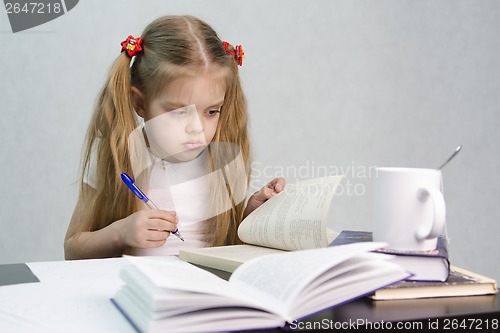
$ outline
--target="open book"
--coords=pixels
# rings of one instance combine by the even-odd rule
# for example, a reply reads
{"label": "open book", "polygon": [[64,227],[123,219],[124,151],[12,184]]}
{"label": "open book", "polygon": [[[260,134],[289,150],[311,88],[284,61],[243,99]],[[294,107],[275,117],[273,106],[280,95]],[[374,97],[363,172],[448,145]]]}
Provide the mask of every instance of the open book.
{"label": "open book", "polygon": [[225,331],[279,327],[323,310],[369,293],[407,277],[408,273],[391,261],[389,256],[368,252],[385,245],[381,243],[360,243],[333,247],[280,253],[256,258],[245,263],[235,270],[228,282],[209,272],[175,258],[127,257],[131,264],[120,273],[126,284],[116,293],[113,302],[140,332],[202,332]]}
{"label": "open book", "polygon": [[238,229],[238,237],[247,245],[239,245],[190,249],[181,250],[179,254],[180,259],[193,263],[230,272],[234,271],[241,264],[253,258],[264,255],[289,251],[327,247],[338,234],[327,228],[327,219],[331,203],[336,190],[344,176],[331,176],[327,177],[315,178],[287,185],[284,190],[264,203],[243,220]]}

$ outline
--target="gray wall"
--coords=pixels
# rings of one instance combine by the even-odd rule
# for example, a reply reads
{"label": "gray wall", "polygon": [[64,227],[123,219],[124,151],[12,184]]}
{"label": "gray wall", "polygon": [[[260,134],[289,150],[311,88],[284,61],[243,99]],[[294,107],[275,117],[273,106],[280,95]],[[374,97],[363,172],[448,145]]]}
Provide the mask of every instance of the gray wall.
{"label": "gray wall", "polygon": [[371,169],[376,166],[437,167],[460,143],[465,148],[443,172],[448,213],[448,231],[451,238],[451,261],[457,265],[500,279],[498,235],[500,231],[500,161],[498,143],[500,139],[500,1],[432,1],[428,0],[334,1],[185,1],[84,0],[65,16],[25,32],[12,34],[4,9],[0,11],[1,119],[0,162],[0,263],[55,260],[63,259],[63,240],[77,196],[77,179],[82,143],[96,95],[104,81],[109,66],[120,50],[119,43],[129,34],[139,35],[146,24],[162,14],[193,14],[211,23],[223,39],[245,45],[246,58],[241,71],[251,113],[251,132],[254,144],[255,188],[275,175],[284,175],[289,181],[329,173],[348,173],[343,192],[332,205],[330,226],[336,229],[371,229]]}

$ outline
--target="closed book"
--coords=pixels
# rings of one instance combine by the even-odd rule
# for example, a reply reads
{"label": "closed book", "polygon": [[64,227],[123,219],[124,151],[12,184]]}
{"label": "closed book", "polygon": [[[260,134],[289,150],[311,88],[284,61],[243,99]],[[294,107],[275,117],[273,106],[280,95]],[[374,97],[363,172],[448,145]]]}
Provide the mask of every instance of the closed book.
{"label": "closed book", "polygon": [[[377,249],[375,252],[387,254],[395,256],[394,262],[398,263],[409,272],[413,274],[409,279],[415,281],[434,281],[441,282],[446,281],[450,273],[450,265],[448,257],[447,242],[446,238],[441,235],[438,238],[437,247],[435,250],[427,251],[403,251],[386,248]],[[335,240],[329,246],[333,246],[361,242],[368,242],[372,241],[372,233],[367,231],[342,230]]]}
{"label": "closed book", "polygon": [[408,281],[410,280],[401,281],[390,286],[378,290],[370,297],[375,300],[391,300],[439,297],[466,296],[496,294],[498,292],[497,288],[497,284],[495,280],[479,274],[451,265],[449,278],[444,282]]}

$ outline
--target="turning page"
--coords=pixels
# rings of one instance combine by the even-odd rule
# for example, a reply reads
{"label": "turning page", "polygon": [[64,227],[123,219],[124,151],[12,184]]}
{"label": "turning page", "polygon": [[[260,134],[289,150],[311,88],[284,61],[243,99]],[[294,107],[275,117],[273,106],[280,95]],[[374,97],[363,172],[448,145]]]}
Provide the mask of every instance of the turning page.
{"label": "turning page", "polygon": [[328,243],[326,227],[329,208],[337,187],[344,176],[331,176],[311,179],[293,184],[287,185],[283,191],[270,199],[250,214],[240,225],[238,229],[238,236],[244,242],[250,244],[285,250],[299,250],[326,247]]}

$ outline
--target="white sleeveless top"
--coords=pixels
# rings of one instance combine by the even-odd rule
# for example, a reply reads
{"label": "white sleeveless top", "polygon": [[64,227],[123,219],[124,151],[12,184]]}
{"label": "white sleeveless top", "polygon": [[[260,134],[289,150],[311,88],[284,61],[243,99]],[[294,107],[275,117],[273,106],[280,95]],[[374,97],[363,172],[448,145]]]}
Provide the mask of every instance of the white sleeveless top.
{"label": "white sleeveless top", "polygon": [[[146,194],[151,201],[160,209],[170,211],[176,211],[178,219],[178,229],[184,238],[184,242],[174,235],[170,235],[163,246],[156,248],[138,249],[136,254],[142,256],[177,255],[180,249],[205,247],[209,245],[203,241],[202,225],[211,216],[207,215],[209,210],[207,206],[210,196],[207,172],[207,165],[208,153],[206,148],[201,155],[192,161],[177,163],[169,163],[162,160],[150,153],[152,164],[150,177],[149,188]],[[84,178],[84,182],[95,188],[95,166],[91,166],[89,174]],[[144,203],[142,209],[149,209]]]}

